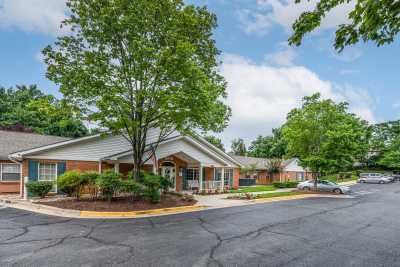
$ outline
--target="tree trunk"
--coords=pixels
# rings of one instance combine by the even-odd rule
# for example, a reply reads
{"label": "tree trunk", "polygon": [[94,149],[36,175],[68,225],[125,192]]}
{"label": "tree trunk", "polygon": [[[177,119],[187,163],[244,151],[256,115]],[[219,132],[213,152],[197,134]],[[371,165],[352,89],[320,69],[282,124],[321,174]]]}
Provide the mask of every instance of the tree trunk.
{"label": "tree trunk", "polygon": [[314,191],[318,191],[317,190],[318,177],[316,172],[313,172],[314,187]]}

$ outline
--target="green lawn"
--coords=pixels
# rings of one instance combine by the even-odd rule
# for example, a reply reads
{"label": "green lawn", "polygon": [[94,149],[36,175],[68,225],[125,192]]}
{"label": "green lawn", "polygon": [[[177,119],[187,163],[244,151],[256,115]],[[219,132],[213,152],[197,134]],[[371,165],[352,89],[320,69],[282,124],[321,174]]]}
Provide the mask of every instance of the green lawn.
{"label": "green lawn", "polygon": [[331,174],[333,175],[327,175],[320,178],[322,180],[327,180],[338,183],[352,181],[357,180],[359,177],[355,175],[351,175],[353,176],[350,178],[341,179],[337,179],[337,175],[335,174]]}
{"label": "green lawn", "polygon": [[267,198],[280,197],[287,196],[300,195],[304,193],[298,192],[276,192],[274,193],[268,193],[257,195],[256,198]]}
{"label": "green lawn", "polygon": [[269,191],[273,191],[277,189],[272,185],[257,185],[255,186],[241,187],[238,189],[229,191],[232,193],[245,193],[258,192]]}

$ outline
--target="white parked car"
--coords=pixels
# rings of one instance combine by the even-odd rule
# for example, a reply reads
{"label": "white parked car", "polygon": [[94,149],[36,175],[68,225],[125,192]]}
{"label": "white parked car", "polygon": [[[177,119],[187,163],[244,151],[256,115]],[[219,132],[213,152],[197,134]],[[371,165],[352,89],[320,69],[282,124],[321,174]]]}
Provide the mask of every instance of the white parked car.
{"label": "white parked car", "polygon": [[[336,193],[345,194],[351,192],[351,189],[347,186],[342,186],[330,181],[324,180],[318,180],[317,185],[317,191],[332,192]],[[298,184],[297,187],[300,190],[312,190],[314,187],[314,181],[312,180],[308,180],[310,181],[305,181]]]}
{"label": "white parked car", "polygon": [[361,172],[360,177],[357,181],[357,182],[362,183],[371,183],[382,184],[389,183],[393,181],[393,177],[391,176],[385,175],[381,173],[362,173]]}

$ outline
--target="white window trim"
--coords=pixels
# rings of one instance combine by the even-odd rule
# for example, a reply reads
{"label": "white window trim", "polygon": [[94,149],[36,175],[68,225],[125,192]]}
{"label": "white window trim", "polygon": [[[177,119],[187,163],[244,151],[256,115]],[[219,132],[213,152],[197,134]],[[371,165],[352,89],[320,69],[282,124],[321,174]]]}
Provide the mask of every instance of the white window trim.
{"label": "white window trim", "polygon": [[[51,162],[51,163],[44,162],[42,163],[39,162],[38,165],[38,173],[37,180],[40,181],[46,182],[47,181],[54,182],[54,186],[55,190],[54,192],[57,193],[58,191],[57,185],[58,175],[58,164],[56,163]],[[55,166],[55,179],[54,181],[52,180],[40,180],[40,165],[42,164],[54,164]],[[50,192],[52,192],[51,190]]]}
{"label": "white window trim", "polygon": [[[0,182],[5,183],[19,183],[21,181],[22,177],[21,164],[15,163],[0,163]],[[3,165],[17,165],[19,170],[19,179],[17,180],[7,180],[3,181]]]}

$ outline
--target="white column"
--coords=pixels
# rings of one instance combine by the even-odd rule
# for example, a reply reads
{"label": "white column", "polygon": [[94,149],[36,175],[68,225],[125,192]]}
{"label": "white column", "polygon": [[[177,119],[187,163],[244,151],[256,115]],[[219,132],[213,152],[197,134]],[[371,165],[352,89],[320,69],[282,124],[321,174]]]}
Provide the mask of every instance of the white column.
{"label": "white column", "polygon": [[20,198],[23,198],[24,197],[23,193],[24,185],[24,178],[22,174],[23,169],[22,168],[22,164],[20,164]]}
{"label": "white column", "polygon": [[114,165],[114,171],[117,173],[119,173],[119,167],[120,163],[119,162],[115,162]]}
{"label": "white column", "polygon": [[200,162],[199,169],[199,188],[201,192],[203,189],[203,167],[201,163]]}
{"label": "white column", "polygon": [[24,200],[28,200],[28,195],[27,188],[26,184],[28,183],[28,177],[24,177],[24,182],[23,180],[24,188]]}
{"label": "white column", "polygon": [[224,191],[224,176],[225,170],[224,169],[226,168],[222,167],[221,176],[221,190]]}

